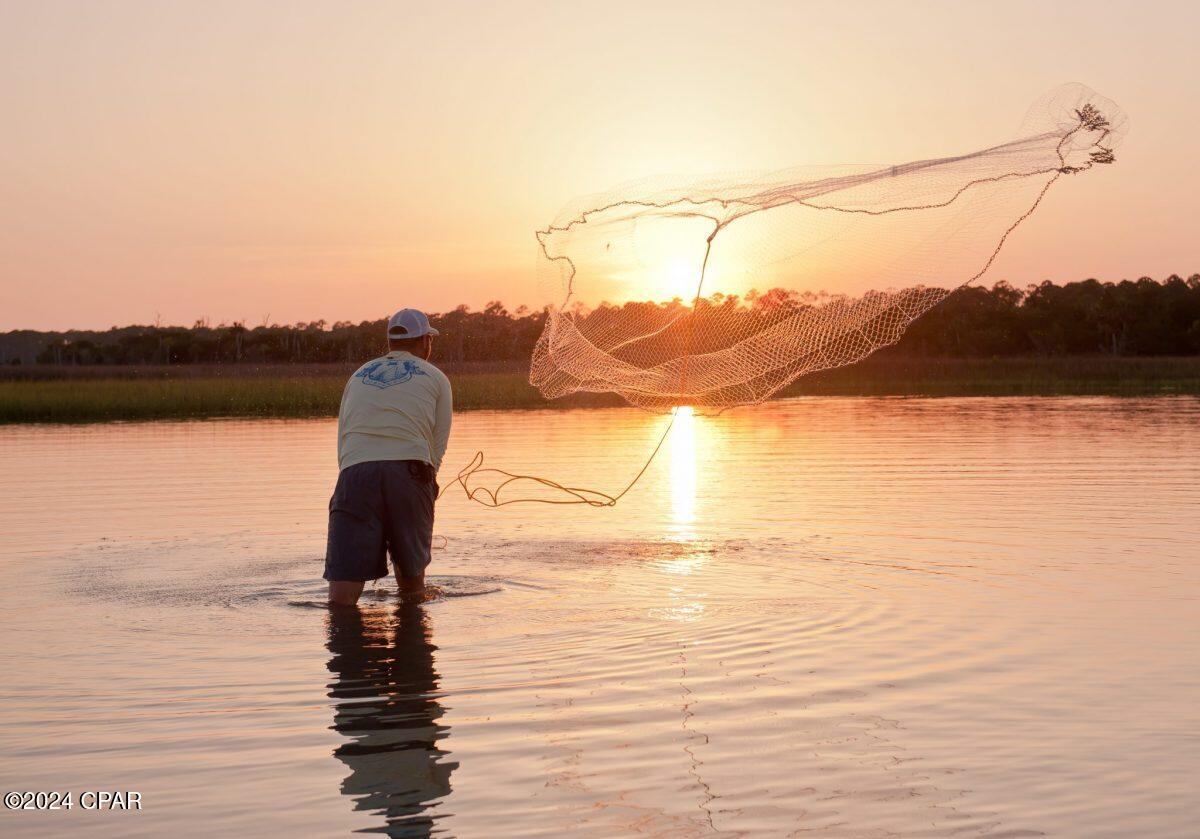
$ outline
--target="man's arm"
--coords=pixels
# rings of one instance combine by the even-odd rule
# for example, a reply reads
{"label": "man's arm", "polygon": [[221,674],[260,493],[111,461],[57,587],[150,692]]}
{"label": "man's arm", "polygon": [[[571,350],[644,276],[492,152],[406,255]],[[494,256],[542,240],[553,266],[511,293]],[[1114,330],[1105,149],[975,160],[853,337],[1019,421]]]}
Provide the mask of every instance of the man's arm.
{"label": "man's arm", "polygon": [[351,384],[355,380],[352,376],[345,385],[339,407],[338,422],[337,445],[337,452],[339,468],[342,460],[344,437],[346,430],[347,398]]}
{"label": "man's arm", "polygon": [[436,417],[434,433],[434,449],[432,453],[434,460],[433,467],[439,469],[448,444],[452,422],[453,408],[452,390],[448,379],[443,377],[442,386],[439,390],[436,408]]}

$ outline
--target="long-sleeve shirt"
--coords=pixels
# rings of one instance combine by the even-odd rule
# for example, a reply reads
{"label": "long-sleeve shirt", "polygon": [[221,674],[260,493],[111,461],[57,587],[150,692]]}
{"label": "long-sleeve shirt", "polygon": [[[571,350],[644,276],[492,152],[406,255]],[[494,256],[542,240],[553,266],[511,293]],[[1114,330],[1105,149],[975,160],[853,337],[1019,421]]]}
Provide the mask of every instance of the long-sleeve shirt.
{"label": "long-sleeve shirt", "polygon": [[407,352],[393,351],[362,366],[346,383],[341,402],[338,429],[338,453],[340,470],[361,462],[384,460],[420,460],[430,464],[436,469],[440,466],[450,435],[453,402],[450,381],[436,366]]}

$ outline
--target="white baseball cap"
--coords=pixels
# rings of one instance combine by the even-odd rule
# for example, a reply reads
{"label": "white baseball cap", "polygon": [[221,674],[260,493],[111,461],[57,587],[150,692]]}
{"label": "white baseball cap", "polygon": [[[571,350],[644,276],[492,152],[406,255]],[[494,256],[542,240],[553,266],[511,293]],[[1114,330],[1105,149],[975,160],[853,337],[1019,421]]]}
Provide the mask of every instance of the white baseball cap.
{"label": "white baseball cap", "polygon": [[422,312],[415,309],[401,309],[388,320],[387,335],[389,339],[401,339],[418,338],[427,335],[435,336],[439,335],[439,331],[429,325],[429,318]]}

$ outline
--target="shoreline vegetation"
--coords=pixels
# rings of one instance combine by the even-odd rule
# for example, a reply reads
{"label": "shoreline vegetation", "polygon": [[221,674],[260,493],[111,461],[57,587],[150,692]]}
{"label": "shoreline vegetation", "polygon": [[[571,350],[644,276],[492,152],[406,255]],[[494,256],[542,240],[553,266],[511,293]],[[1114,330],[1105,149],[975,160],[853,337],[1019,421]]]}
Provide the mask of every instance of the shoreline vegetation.
{"label": "shoreline vegetation", "polygon": [[[776,396],[1093,396],[1200,395],[1200,274],[1114,283],[1089,280],[1058,285],[1048,281],[1019,290],[1005,283],[961,288],[910,326],[898,341],[859,363],[802,377]],[[102,331],[38,332],[24,329],[0,334],[0,423],[181,419],[220,417],[335,417],[346,378],[364,361],[383,353],[384,321],[273,324],[267,315],[259,326],[197,322],[192,326],[130,326]],[[549,402],[527,381],[529,358],[546,322],[546,310],[507,309],[498,300],[475,312],[464,306],[430,316],[443,335],[434,344],[433,361],[452,378],[458,410],[562,409],[626,404],[613,394],[580,394]],[[602,303],[593,309],[576,308],[576,319],[627,317],[643,322],[673,321],[676,316],[717,317],[730,328],[715,339],[752,334],[764,325],[819,304],[821,299],[782,288],[737,297],[717,294],[694,301]],[[694,352],[710,350],[700,329]]]}
{"label": "shoreline vegetation", "polygon": [[[1021,290],[1001,281],[989,288],[969,285],[952,292],[943,302],[908,326],[896,344],[880,352],[912,358],[976,358],[1091,355],[1138,356],[1187,356],[1200,354],[1200,273],[1184,279],[1175,274],[1160,282],[1147,277],[1116,283],[1088,280],[1059,285],[1047,281]],[[0,332],[0,363],[7,367],[34,365],[82,366],[215,365],[359,363],[382,353],[385,321],[272,323],[267,315],[253,328],[240,321],[213,326],[204,317],[189,327],[157,324],[94,330]],[[593,308],[573,306],[574,318],[584,325],[594,317],[645,323],[670,323],[687,316],[687,323],[721,323],[720,331],[695,330],[693,351],[700,355],[835,298],[798,294],[795,290],[774,288],[762,293],[752,290],[743,296],[716,294],[693,301],[602,303]],[[432,360],[438,364],[527,363],[546,324],[547,310],[509,309],[495,300],[476,312],[463,304],[448,312],[430,314],[431,323],[441,331]]]}
{"label": "shoreline vegetation", "polygon": [[[0,368],[0,423],[72,423],[219,418],[315,418],[336,416],[343,386],[357,364],[325,364],[77,366],[27,365]],[[1200,356],[1172,357],[1111,355],[979,358],[908,358],[880,353],[857,364],[806,376],[781,391],[776,398],[803,396],[897,396],[920,397],[1005,396],[1133,396],[1200,395]],[[547,400],[527,381],[527,367],[517,362],[479,363],[441,363],[453,383],[457,410],[507,410],[615,407],[627,404],[612,394],[581,394],[559,400]]]}

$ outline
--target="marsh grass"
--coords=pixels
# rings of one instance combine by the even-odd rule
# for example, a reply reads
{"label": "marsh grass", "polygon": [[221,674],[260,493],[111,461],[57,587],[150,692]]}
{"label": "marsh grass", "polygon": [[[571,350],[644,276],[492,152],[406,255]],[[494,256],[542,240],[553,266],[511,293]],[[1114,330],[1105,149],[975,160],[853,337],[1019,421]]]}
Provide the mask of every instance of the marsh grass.
{"label": "marsh grass", "polygon": [[[301,376],[249,377],[113,378],[0,381],[0,423],[43,422],[75,422],[232,417],[296,418],[336,416],[346,377],[338,373]],[[623,404],[616,397],[583,395],[558,403],[547,402],[521,373],[471,373],[453,377],[456,410],[554,408]]]}
{"label": "marsh grass", "polygon": [[1137,396],[1183,394],[1200,395],[1200,356],[1167,357],[1072,356],[944,359],[891,357],[884,355],[870,358],[859,364],[819,373],[801,379],[782,391],[781,396],[811,395],[968,396],[1036,396],[1087,395]]}
{"label": "marsh grass", "polygon": [[[19,378],[0,379],[0,423],[61,422],[248,417],[298,418],[336,416],[347,372],[344,364],[302,368],[223,368],[217,373],[179,368],[144,368],[139,371],[92,368],[54,377],[52,369],[39,376],[27,368]],[[1136,395],[1200,394],[1200,357],[1174,358],[1077,357],[980,359],[914,359],[879,356],[857,365],[804,377],[780,395],[889,396]],[[451,370],[457,410],[552,409],[622,405],[621,399],[607,394],[584,394],[548,402],[528,382],[523,369]]]}

